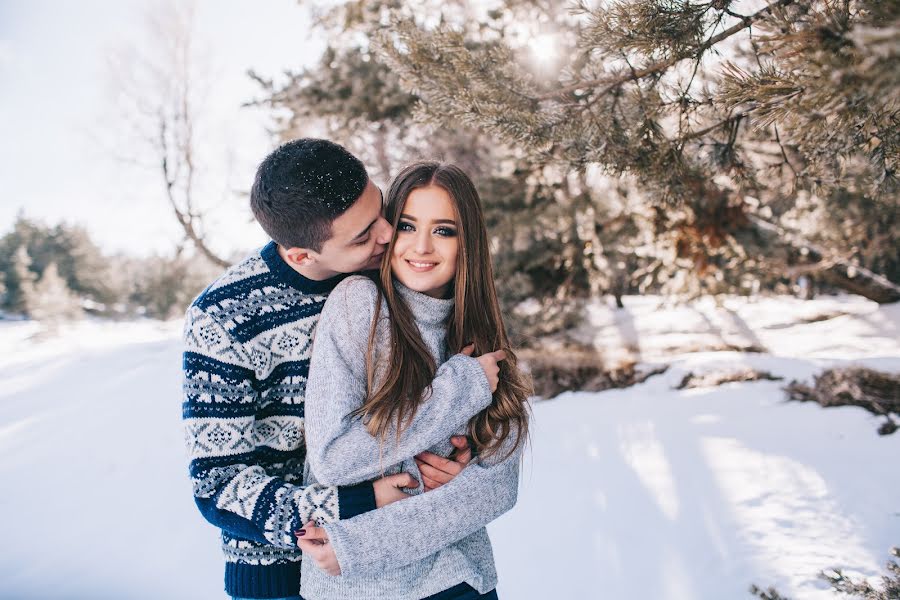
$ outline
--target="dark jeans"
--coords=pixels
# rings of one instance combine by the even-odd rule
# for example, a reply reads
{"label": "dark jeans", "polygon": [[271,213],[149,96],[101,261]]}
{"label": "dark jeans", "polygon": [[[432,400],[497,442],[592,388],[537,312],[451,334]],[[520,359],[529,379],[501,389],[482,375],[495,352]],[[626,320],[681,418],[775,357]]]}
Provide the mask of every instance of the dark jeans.
{"label": "dark jeans", "polygon": [[[293,596],[289,597],[274,599],[270,599],[273,600],[303,600],[302,597],[298,596]],[[244,598],[236,597],[232,597],[232,600],[255,600],[257,599]]]}
{"label": "dark jeans", "polygon": [[[461,583],[441,592],[427,597],[421,600],[498,600],[498,596],[495,590],[491,590],[485,594],[481,595],[467,583]],[[242,600],[235,597],[233,600]],[[303,600],[301,597],[297,600]],[[291,599],[282,599],[285,600],[293,600]]]}
{"label": "dark jeans", "polygon": [[423,599],[424,600],[498,600],[498,596],[495,589],[484,594],[480,594],[472,587],[466,583],[461,583],[448,589]]}

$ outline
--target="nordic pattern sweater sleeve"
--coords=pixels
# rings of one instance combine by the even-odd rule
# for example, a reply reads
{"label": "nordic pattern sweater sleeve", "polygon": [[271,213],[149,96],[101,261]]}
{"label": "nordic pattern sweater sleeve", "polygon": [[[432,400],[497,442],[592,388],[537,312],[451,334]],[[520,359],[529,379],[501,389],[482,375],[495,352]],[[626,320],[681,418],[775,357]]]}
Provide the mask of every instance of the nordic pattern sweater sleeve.
{"label": "nordic pattern sweater sleeve", "polygon": [[[195,501],[206,519],[231,535],[284,548],[296,549],[295,531],[311,520],[323,523],[353,516],[374,508],[374,494],[371,484],[342,488],[324,485],[299,486],[268,474],[258,459],[272,441],[265,438],[267,423],[258,420],[261,401],[251,358],[246,348],[232,337],[222,324],[195,304],[187,311],[184,335],[185,351],[183,357],[183,425],[190,461],[190,471]],[[277,451],[302,451],[302,430],[295,435],[280,435]]]}
{"label": "nordic pattern sweater sleeve", "polygon": [[[380,477],[383,467],[400,463],[433,446],[446,442],[476,414],[491,402],[492,394],[483,370],[476,359],[460,354],[455,355],[439,367],[432,383],[430,396],[421,404],[412,422],[397,441],[392,433],[383,444],[370,434],[361,420],[347,415],[363,404],[366,394],[366,352],[378,294],[375,284],[365,277],[355,276],[344,280],[334,289],[322,311],[316,333],[306,397],[306,430],[309,467],[316,481],[333,485],[348,485]],[[375,343],[388,344],[382,335],[377,338]],[[379,318],[388,319],[384,306]]]}
{"label": "nordic pattern sweater sleeve", "polygon": [[498,462],[491,462],[506,455],[515,436],[513,431],[499,454],[484,461],[473,462],[451,481],[436,489],[417,495],[350,519],[324,525],[341,568],[342,575],[370,576],[420,560],[470,535],[511,509],[517,501],[520,459],[522,454],[522,444],[510,457]]}

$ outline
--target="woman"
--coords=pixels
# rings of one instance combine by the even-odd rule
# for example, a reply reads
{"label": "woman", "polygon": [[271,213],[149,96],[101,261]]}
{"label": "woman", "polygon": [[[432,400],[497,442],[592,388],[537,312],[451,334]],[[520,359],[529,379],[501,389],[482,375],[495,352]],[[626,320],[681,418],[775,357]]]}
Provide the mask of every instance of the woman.
{"label": "woman", "polygon": [[[361,276],[350,277],[336,286],[320,315],[306,396],[307,484],[347,485],[406,470],[421,482],[423,478],[413,457],[424,449],[448,457],[453,449],[447,440],[453,434],[466,434],[479,461],[465,469],[491,472],[491,487],[480,487],[481,493],[516,495],[518,464],[528,431],[528,387],[508,343],[494,287],[488,241],[479,198],[470,178],[453,165],[422,161],[406,168],[392,181],[386,201],[385,216],[395,229],[376,282]],[[490,543],[482,523],[471,533],[448,531],[424,557],[375,574],[331,576],[319,570],[309,561],[303,561],[301,592],[306,600],[444,599],[495,598],[496,577]],[[476,359],[464,353],[449,356],[449,350],[473,345]],[[426,478],[412,493],[424,493],[433,487]]]}

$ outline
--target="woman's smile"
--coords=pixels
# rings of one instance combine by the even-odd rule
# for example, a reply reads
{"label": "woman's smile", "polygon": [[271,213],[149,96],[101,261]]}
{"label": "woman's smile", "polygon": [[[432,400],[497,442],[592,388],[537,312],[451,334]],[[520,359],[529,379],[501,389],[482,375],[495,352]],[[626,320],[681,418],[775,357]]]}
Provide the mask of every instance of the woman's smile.
{"label": "woman's smile", "polygon": [[411,267],[414,271],[419,272],[425,272],[429,271],[433,269],[439,264],[438,262],[422,261],[416,261],[408,259],[404,259]]}

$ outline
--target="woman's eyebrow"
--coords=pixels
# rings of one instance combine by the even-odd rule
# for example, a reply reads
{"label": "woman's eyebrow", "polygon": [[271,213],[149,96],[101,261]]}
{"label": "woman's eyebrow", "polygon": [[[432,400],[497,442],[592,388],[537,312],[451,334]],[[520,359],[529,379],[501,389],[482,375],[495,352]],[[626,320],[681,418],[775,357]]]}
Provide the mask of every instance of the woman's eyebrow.
{"label": "woman's eyebrow", "polygon": [[[455,220],[449,219],[438,219],[431,222],[438,224],[445,224],[456,225]],[[418,219],[410,215],[403,213],[400,217],[417,223]]]}

